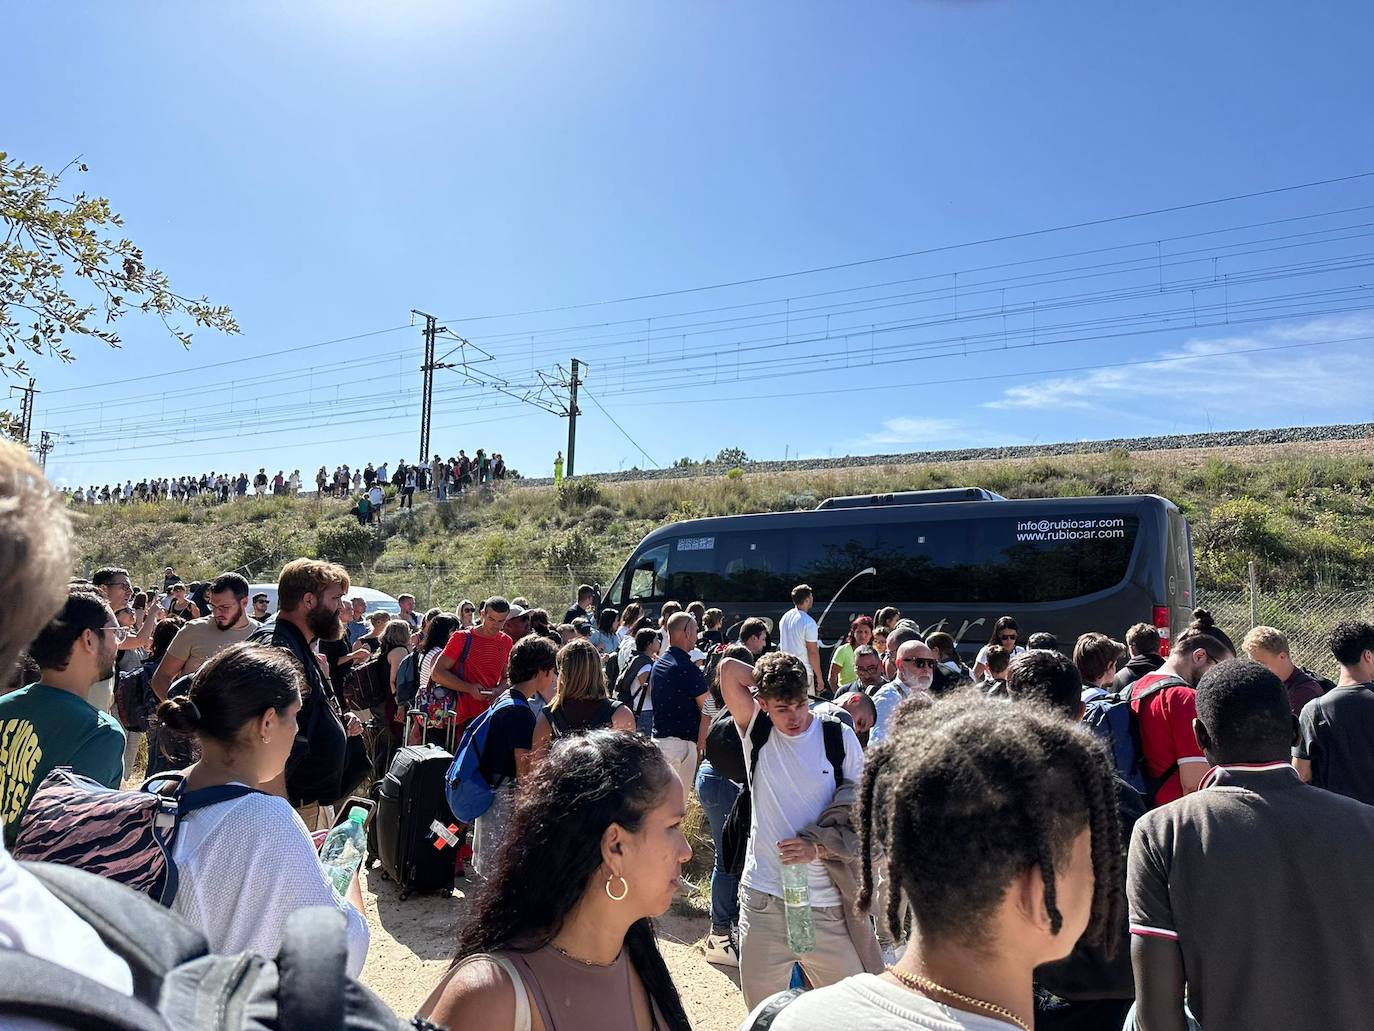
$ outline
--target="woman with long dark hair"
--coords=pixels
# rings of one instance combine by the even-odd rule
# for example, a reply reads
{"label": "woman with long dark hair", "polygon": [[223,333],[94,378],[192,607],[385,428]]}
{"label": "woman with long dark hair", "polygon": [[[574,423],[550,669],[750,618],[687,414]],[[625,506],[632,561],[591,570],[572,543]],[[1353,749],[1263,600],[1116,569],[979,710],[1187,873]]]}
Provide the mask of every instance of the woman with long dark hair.
{"label": "woman with long dark hair", "polygon": [[668,909],[691,851],[681,828],[685,805],[685,791],[656,746],[640,735],[602,730],[559,741],[545,760],[535,766],[528,789],[522,792],[492,876],[479,892],[471,917],[460,934],[454,963],[418,1013],[438,1025],[498,1031],[572,1031],[592,1027],[609,1031],[685,1031],[691,1026],[655,940],[652,919]]}
{"label": "woman with long dark hair", "polygon": [[987,672],[987,653],[990,647],[999,646],[1008,652],[1011,659],[1026,652],[1026,647],[1018,644],[1019,628],[1017,621],[1011,615],[1005,615],[995,620],[988,643],[978,652],[972,672],[975,681],[981,680]]}

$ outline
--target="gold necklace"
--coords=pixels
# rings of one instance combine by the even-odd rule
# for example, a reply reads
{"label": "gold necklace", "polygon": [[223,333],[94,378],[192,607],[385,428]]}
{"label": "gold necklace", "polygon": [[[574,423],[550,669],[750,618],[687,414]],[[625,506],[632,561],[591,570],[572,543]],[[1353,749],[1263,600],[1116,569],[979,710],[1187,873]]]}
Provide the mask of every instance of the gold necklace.
{"label": "gold necklace", "polygon": [[1031,1027],[1010,1011],[1003,1007],[956,992],[920,975],[912,974],[899,970],[894,966],[888,966],[887,970],[907,988],[929,996],[933,993],[938,993],[993,1014],[1014,1024],[1023,1031],[1031,1031]]}
{"label": "gold necklace", "polygon": [[619,961],[619,955],[609,963],[601,963],[581,958],[570,953],[550,941],[548,945],[557,952],[568,959],[587,967],[598,968],[607,968],[615,966]]}

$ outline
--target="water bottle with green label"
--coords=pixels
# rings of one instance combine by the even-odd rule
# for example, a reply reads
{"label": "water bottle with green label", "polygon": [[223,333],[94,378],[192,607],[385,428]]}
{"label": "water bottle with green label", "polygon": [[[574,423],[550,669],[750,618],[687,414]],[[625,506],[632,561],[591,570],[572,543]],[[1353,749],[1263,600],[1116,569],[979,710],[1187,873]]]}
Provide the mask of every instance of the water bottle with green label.
{"label": "water bottle with green label", "polygon": [[354,873],[361,863],[366,851],[366,833],[364,827],[367,813],[362,807],[355,806],[351,809],[347,820],[331,829],[320,850],[320,860],[331,883],[341,897],[346,897]]}
{"label": "water bottle with green label", "polygon": [[788,947],[797,955],[815,950],[815,926],[809,899],[809,863],[782,865],[782,877]]}

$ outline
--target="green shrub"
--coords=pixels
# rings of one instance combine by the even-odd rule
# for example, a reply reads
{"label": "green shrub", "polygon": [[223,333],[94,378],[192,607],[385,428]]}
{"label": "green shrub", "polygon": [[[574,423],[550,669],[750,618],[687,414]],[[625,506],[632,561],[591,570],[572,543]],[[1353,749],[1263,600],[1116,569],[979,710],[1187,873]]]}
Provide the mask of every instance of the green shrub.
{"label": "green shrub", "polygon": [[726,474],[725,474],[728,479],[735,480],[739,480],[743,478],[744,474],[744,470],[737,466],[728,470]]}
{"label": "green shrub", "polygon": [[323,525],[317,530],[316,548],[319,556],[336,562],[351,563],[359,562],[371,556],[377,545],[376,538],[370,528],[359,524],[353,519]]}
{"label": "green shrub", "polygon": [[596,505],[605,505],[607,501],[606,495],[596,481],[589,478],[581,477],[562,481],[556,488],[557,502],[560,508],[569,511],[581,511]]}
{"label": "green shrub", "polygon": [[576,572],[590,568],[596,561],[591,537],[580,527],[576,527],[549,543],[546,552],[548,567],[553,573],[563,573],[569,566]]}

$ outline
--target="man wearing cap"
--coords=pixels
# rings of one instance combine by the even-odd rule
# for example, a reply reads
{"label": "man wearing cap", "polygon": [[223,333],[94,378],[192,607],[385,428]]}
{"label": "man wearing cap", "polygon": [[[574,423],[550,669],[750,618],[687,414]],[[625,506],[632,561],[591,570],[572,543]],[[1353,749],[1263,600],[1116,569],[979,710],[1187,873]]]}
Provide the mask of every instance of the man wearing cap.
{"label": "man wearing cap", "polygon": [[510,606],[508,617],[503,630],[513,643],[530,634],[530,622],[529,611],[521,605],[513,603]]}
{"label": "man wearing cap", "polygon": [[653,716],[652,738],[677,773],[685,791],[689,791],[695,780],[696,765],[711,721],[703,712],[708,689],[705,676],[692,659],[698,632],[696,619],[687,612],[678,612],[669,617],[666,626],[669,649],[654,662],[649,675],[649,687]]}

